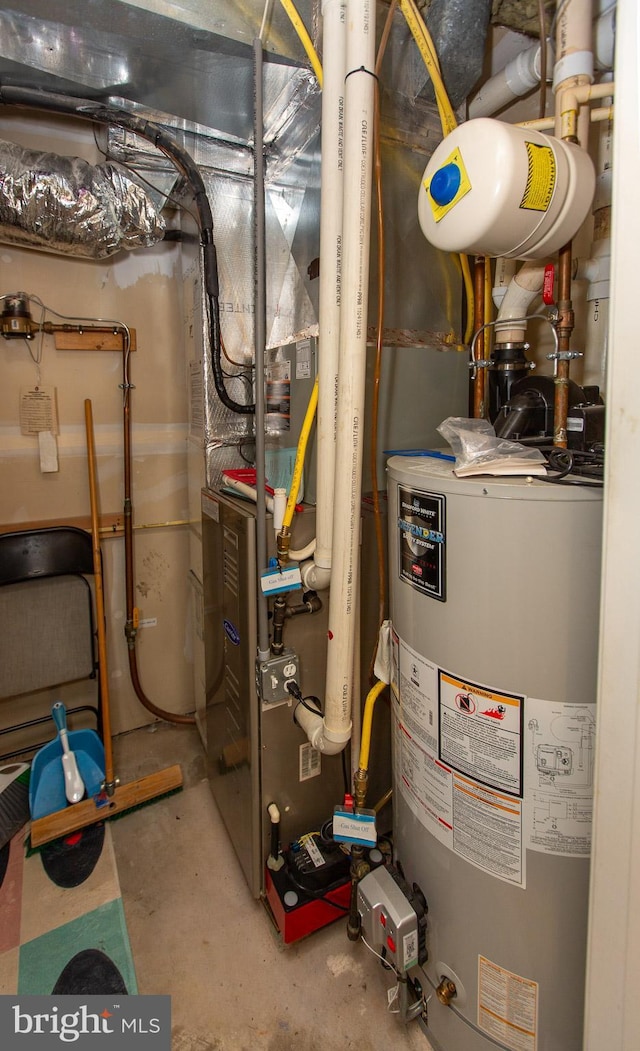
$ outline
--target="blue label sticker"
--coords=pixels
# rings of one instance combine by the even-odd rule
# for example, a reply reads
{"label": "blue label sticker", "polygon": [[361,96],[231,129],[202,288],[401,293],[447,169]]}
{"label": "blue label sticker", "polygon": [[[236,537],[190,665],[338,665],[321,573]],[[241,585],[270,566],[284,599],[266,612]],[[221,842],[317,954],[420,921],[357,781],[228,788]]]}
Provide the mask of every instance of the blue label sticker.
{"label": "blue label sticker", "polygon": [[226,619],[223,622],[225,632],[232,644],[236,646],[240,644],[240,634],[232,622]]}
{"label": "blue label sticker", "polygon": [[332,838],[337,842],[354,843],[370,846],[375,846],[377,841],[376,824],[376,816],[374,811],[363,809],[359,809],[355,812],[334,807]]}

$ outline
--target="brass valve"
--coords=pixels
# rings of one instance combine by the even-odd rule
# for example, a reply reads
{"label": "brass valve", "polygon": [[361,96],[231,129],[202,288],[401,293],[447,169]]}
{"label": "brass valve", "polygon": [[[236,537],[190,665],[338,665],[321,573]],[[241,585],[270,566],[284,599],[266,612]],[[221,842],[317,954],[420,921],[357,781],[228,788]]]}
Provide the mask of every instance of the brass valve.
{"label": "brass valve", "polygon": [[276,536],[276,545],[277,559],[280,566],[285,565],[289,562],[289,554],[291,539],[291,533],[284,527]]}
{"label": "brass valve", "polygon": [[442,976],[440,983],[436,990],[436,995],[440,1002],[445,1006],[449,1006],[451,1002],[457,995],[457,990],[453,981],[446,976]]}
{"label": "brass valve", "polygon": [[356,807],[361,808],[365,806],[368,783],[368,772],[360,768],[354,773],[354,794]]}

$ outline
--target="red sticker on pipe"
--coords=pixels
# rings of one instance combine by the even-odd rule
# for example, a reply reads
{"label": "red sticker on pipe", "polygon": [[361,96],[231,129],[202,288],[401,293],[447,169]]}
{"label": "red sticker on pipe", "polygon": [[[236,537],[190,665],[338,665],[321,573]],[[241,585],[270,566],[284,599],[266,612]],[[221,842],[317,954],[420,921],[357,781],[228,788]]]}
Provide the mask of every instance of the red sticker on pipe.
{"label": "red sticker on pipe", "polygon": [[543,288],[542,296],[543,302],[547,305],[553,305],[555,302],[554,285],[555,287],[555,266],[552,264],[547,264],[544,271]]}

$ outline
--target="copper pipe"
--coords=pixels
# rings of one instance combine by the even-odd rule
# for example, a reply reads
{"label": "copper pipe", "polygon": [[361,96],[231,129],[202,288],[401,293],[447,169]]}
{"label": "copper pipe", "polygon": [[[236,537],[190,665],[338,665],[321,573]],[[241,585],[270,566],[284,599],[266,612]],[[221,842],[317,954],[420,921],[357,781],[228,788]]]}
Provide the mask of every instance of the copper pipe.
{"label": "copper pipe", "polygon": [[[379,412],[384,324],[385,294],[385,237],[381,155],[380,142],[380,124],[381,120],[379,79],[383,58],[388,41],[398,0],[392,0],[387,16],[376,58],[374,105],[374,179],[376,199],[376,215],[378,246],[377,275],[377,295],[378,303],[376,323],[376,352],[374,369],[370,455],[373,506],[376,544],[378,584],[378,632],[387,614],[387,580],[386,559],[377,467]],[[369,668],[369,681],[373,682],[378,639],[377,633]]]}
{"label": "copper pipe", "polygon": [[567,448],[567,422],[569,402],[569,380],[570,362],[568,357],[572,332],[574,327],[574,315],[571,298],[572,246],[570,242],[559,251],[558,276],[558,317],[557,328],[559,356],[556,365],[554,384],[554,444],[562,448]]}
{"label": "copper pipe", "polygon": [[[479,332],[475,345],[475,361],[484,361],[485,353],[485,330],[479,331],[484,324],[485,274],[485,266],[484,257],[479,256],[474,259],[474,308],[475,332]],[[473,418],[483,418],[485,414],[485,370],[482,366],[476,369],[473,387]]]}
{"label": "copper pipe", "polygon": [[138,627],[134,596],[134,577],[133,524],[131,470],[131,439],[130,394],[132,387],[130,380],[129,363],[130,348],[125,338],[123,350],[123,417],[124,505],[125,573],[126,610],[125,635],[127,641],[130,676],[133,688],[141,704],[156,717],[175,724],[184,725],[193,725],[196,721],[194,717],[165,711],[154,704],[146,695],[140,682],[135,645]]}

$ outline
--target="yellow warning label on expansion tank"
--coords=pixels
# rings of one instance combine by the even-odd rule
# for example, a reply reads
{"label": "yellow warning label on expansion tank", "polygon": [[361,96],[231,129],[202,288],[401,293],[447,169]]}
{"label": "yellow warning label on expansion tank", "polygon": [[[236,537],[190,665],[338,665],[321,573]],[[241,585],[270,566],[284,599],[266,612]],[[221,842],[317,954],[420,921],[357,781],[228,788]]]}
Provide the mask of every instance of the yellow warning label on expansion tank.
{"label": "yellow warning label on expansion tank", "polygon": [[523,196],[519,208],[543,212],[547,211],[552,199],[556,181],[556,162],[552,147],[525,142],[528,158],[528,171],[527,180]]}

